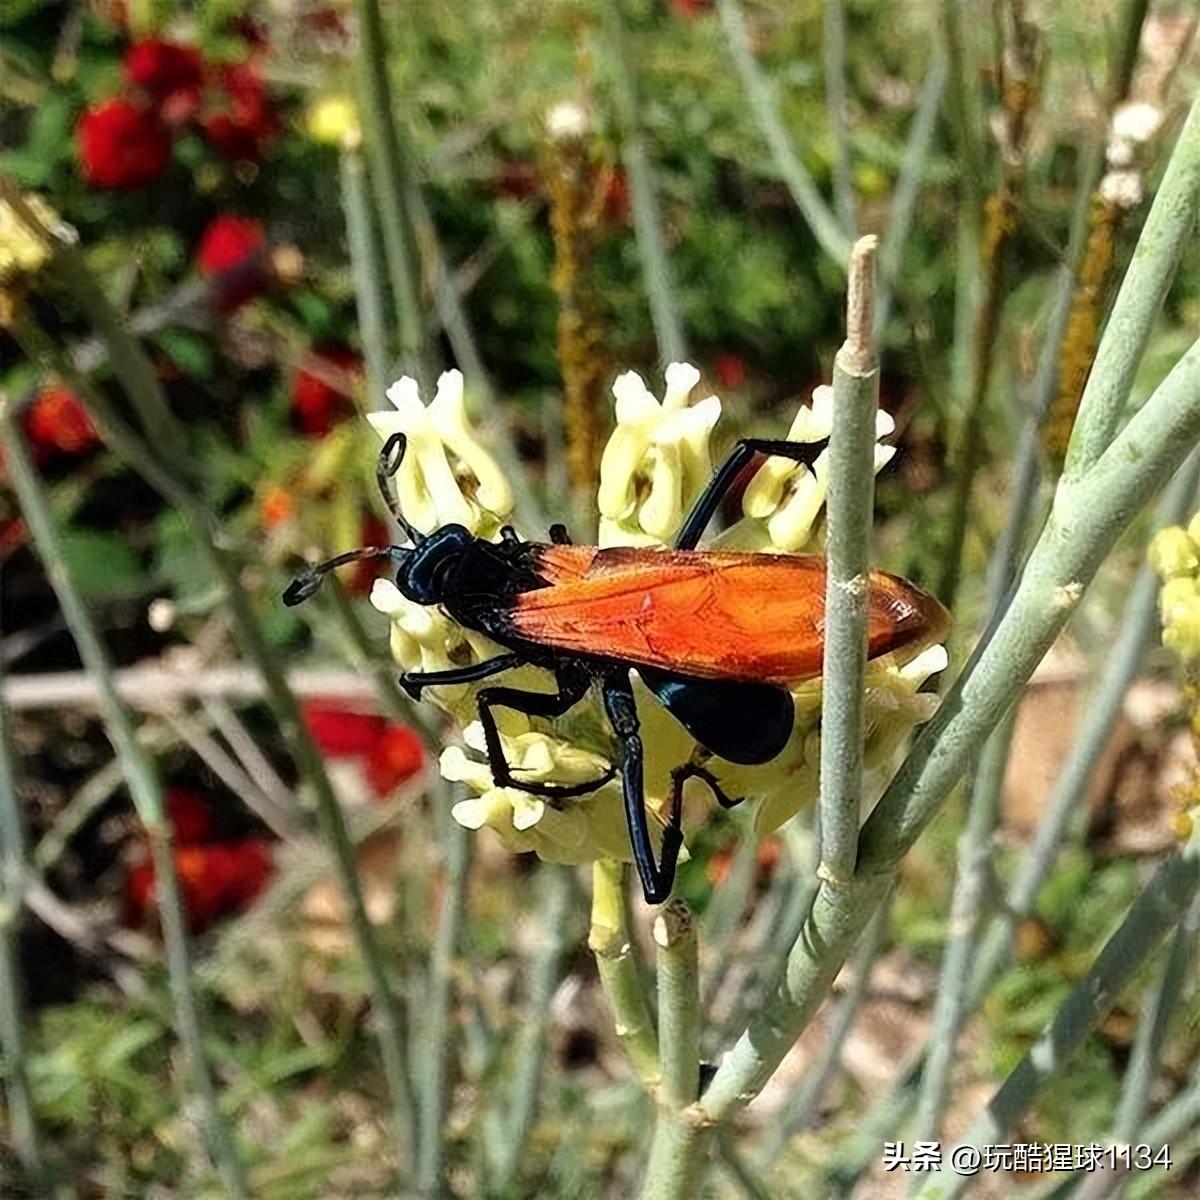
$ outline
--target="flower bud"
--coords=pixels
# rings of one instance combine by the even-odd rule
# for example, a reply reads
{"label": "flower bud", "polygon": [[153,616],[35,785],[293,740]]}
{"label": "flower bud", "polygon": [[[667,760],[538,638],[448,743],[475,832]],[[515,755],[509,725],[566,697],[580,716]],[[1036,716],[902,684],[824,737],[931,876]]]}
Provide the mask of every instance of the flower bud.
{"label": "flower bud", "polygon": [[1196,543],[1183,528],[1176,526],[1160,530],[1151,541],[1148,552],[1150,564],[1161,577],[1168,580],[1183,576],[1194,576],[1200,568],[1200,556]]}

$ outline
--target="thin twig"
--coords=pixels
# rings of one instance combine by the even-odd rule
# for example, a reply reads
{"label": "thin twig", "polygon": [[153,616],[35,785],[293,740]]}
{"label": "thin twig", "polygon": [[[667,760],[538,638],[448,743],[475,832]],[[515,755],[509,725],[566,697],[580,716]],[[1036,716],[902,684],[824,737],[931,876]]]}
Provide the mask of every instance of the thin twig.
{"label": "thin twig", "polygon": [[812,1124],[818,1115],[824,1094],[840,1067],[845,1044],[870,990],[869,985],[874,964],[885,946],[891,912],[890,897],[875,913],[855,957],[853,981],[838,1003],[818,1057],[787,1097],[764,1141],[759,1161],[765,1167],[773,1163],[795,1135]]}
{"label": "thin twig", "polygon": [[[32,1192],[47,1190],[46,1165],[27,1072],[26,1015],[17,936],[23,909],[27,866],[25,831],[16,793],[16,775],[11,755],[7,709],[0,702],[0,1043],[4,1059],[4,1092],[13,1147]],[[0,665],[0,682],[4,671]]]}
{"label": "thin twig", "polygon": [[359,86],[372,188],[379,210],[385,257],[396,318],[402,369],[424,385],[428,382],[425,360],[426,350],[409,216],[405,206],[405,172],[395,120],[395,108],[389,75],[383,20],[378,0],[355,0],[361,41],[358,54]]}
{"label": "thin twig", "polygon": [[687,346],[674,295],[670,265],[662,230],[662,218],[655,187],[653,172],[640,128],[639,107],[634,73],[621,14],[621,0],[612,0],[606,7],[609,26],[615,104],[621,142],[621,153],[628,177],[635,238],[642,266],[660,358],[664,364],[684,360],[687,356]]}
{"label": "thin twig", "polygon": [[497,1108],[490,1113],[487,1128],[493,1194],[509,1195],[518,1180],[538,1107],[546,1045],[551,1025],[552,1001],[561,981],[563,956],[573,934],[571,907],[576,892],[570,868],[543,863],[538,871],[541,944],[532,964],[528,992],[522,1004],[522,1019],[514,1041],[514,1065],[509,1086],[501,1092]]}
{"label": "thin twig", "polygon": [[452,1052],[458,1041],[452,1031],[452,1005],[454,986],[454,967],[464,921],[471,840],[466,830],[453,820],[443,805],[434,814],[444,857],[445,872],[440,911],[429,966],[429,986],[422,1018],[418,1023],[421,1039],[421,1073],[417,1076],[420,1102],[416,1179],[419,1194],[430,1196],[441,1194],[444,1189],[444,1149],[443,1124],[449,1099]]}
{"label": "thin twig", "polygon": [[858,240],[851,255],[847,300],[847,339],[836,356],[833,374],[834,393],[827,514],[827,564],[820,762],[820,808],[821,854],[817,875],[836,886],[849,879],[854,871],[861,802],[869,577],[870,529],[873,511],[875,433],[879,380],[874,344],[874,294],[877,240],[872,235]]}
{"label": "thin twig", "polygon": [[846,60],[846,16],[843,0],[823,0],[823,53],[826,108],[835,147],[833,166],[833,187],[836,211],[846,236],[855,237],[857,233],[856,207],[847,105]]}
{"label": "thin twig", "polygon": [[170,831],[157,772],[138,741],[134,727],[113,686],[108,655],[66,564],[44,489],[31,462],[23,435],[0,397],[0,418],[9,472],[34,544],[39,552],[84,665],[97,682],[108,736],[123,766],[125,777],[150,843],[178,1032],[188,1065],[193,1090],[200,1107],[209,1153],[226,1189],[236,1197],[247,1195],[243,1165],[218,1106],[203,1045],[201,1015],[191,981],[191,967],[183,905],[174,863]]}
{"label": "thin twig", "polygon": [[363,155],[356,139],[353,143],[344,145],[341,154],[341,189],[349,255],[355,290],[356,311],[368,382],[368,408],[381,405],[392,373],[387,333],[386,294],[380,271],[376,232],[368,195],[369,187]]}
{"label": "thin twig", "polygon": [[[1084,977],[1075,986],[1058,1011],[958,1144],[979,1146],[1000,1142],[1035,1100],[1039,1092],[1116,1002],[1122,988],[1130,982],[1161,940],[1180,920],[1200,889],[1200,841],[1194,839],[1182,852],[1175,854],[1160,867]],[[954,1200],[969,1184],[969,1177],[946,1173],[920,1190],[920,1200]]]}
{"label": "thin twig", "polygon": [[851,242],[821,195],[811,175],[797,154],[778,111],[771,84],[753,55],[745,19],[737,0],[717,0],[717,7],[731,53],[747,94],[755,120],[772,154],[777,169],[818,244],[836,264],[845,267],[849,260]]}

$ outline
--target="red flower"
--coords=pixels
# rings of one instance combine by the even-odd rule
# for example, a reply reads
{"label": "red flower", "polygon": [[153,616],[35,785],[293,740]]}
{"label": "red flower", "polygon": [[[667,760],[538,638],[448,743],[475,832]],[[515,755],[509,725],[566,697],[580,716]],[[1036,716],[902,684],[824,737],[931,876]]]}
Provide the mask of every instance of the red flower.
{"label": "red flower", "polygon": [[209,223],[202,235],[197,253],[197,264],[201,274],[214,279],[214,302],[219,311],[232,311],[264,291],[268,278],[265,254],[266,238],[261,223],[251,218],[224,214],[216,217]]}
{"label": "red flower", "polygon": [[152,37],[137,42],[128,49],[123,60],[125,77],[134,85],[141,88],[158,102],[160,114],[169,125],[179,125],[189,119],[199,107],[205,71],[204,58],[197,48]]}
{"label": "red flower", "polygon": [[257,162],[261,157],[266,145],[278,132],[279,122],[273,105],[267,96],[265,82],[255,66],[247,63],[225,68],[220,75],[216,111],[205,116],[202,123],[205,135],[212,146],[225,157],[233,161]]}
{"label": "red flower", "polygon": [[375,715],[356,713],[340,709],[326,702],[314,699],[305,701],[302,705],[303,720],[319,749],[329,758],[353,758],[369,754],[384,734],[386,725],[382,718]]}
{"label": "red flower", "polygon": [[86,411],[74,393],[64,386],[44,387],[25,414],[25,429],[37,457],[44,458],[56,453],[81,454],[101,444],[101,440]]}
{"label": "red flower", "polygon": [[133,189],[147,185],[163,173],[170,158],[170,137],[156,113],[123,99],[113,98],[85,112],[77,127],[77,148],[85,179],[94,186],[117,189]]}
{"label": "red flower", "polygon": [[687,20],[695,20],[707,14],[712,8],[712,0],[669,0],[671,8],[675,15]]}
{"label": "red flower", "polygon": [[[245,838],[223,843],[178,846],[174,850],[173,857],[188,925],[191,932],[200,932],[222,917],[242,911],[262,892],[274,871],[270,845],[261,838]],[[127,871],[124,892],[126,922],[134,926],[144,926],[157,905],[154,865],[147,859],[136,864]]]}
{"label": "red flower", "polygon": [[167,812],[172,827],[174,842],[179,846],[200,844],[207,840],[212,832],[212,810],[202,795],[188,788],[174,787],[167,790],[165,800]]}
{"label": "red flower", "polygon": [[746,367],[744,360],[738,355],[730,352],[720,354],[713,365],[713,374],[719,384],[723,387],[729,389],[735,389],[741,386],[745,379]]}
{"label": "red flower", "polygon": [[351,411],[348,386],[340,381],[339,376],[361,371],[361,361],[358,355],[344,347],[328,346],[314,351],[311,357],[315,370],[298,369],[292,381],[292,409],[295,422],[302,433],[314,437],[325,436],[340,419]]}
{"label": "red flower", "polygon": [[421,770],[425,760],[425,748],[418,735],[410,727],[400,724],[389,725],[373,746],[366,760],[367,780],[378,798],[385,798],[402,782]]}

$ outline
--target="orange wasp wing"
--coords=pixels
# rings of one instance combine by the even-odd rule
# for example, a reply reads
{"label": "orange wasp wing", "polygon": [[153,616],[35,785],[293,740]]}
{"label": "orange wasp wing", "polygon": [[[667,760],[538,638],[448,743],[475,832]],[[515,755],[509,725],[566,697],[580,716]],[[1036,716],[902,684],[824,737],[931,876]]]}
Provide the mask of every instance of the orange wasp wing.
{"label": "orange wasp wing", "polygon": [[[507,612],[508,623],[519,636],[565,652],[619,660],[698,678],[796,682],[818,676],[822,668],[826,567],[821,556],[731,552],[546,546],[534,553],[534,567],[552,586],[521,593]],[[937,639],[946,627],[947,616],[939,604],[907,581],[881,572],[871,573],[867,652],[871,658],[902,650],[915,651]]]}

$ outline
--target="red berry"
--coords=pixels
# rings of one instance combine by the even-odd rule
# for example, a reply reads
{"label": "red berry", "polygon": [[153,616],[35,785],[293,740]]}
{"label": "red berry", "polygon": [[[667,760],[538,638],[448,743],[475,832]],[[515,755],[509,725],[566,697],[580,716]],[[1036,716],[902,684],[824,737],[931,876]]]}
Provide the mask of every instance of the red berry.
{"label": "red berry", "polygon": [[376,743],[367,759],[366,768],[367,780],[378,798],[386,798],[402,782],[421,770],[425,760],[425,748],[419,737],[409,726],[395,724],[388,727],[382,736]]}
{"label": "red berry", "polygon": [[147,185],[163,173],[170,158],[170,137],[156,113],[120,98],[115,98],[85,112],[77,127],[77,148],[85,179],[94,186],[117,189],[133,189]]}

